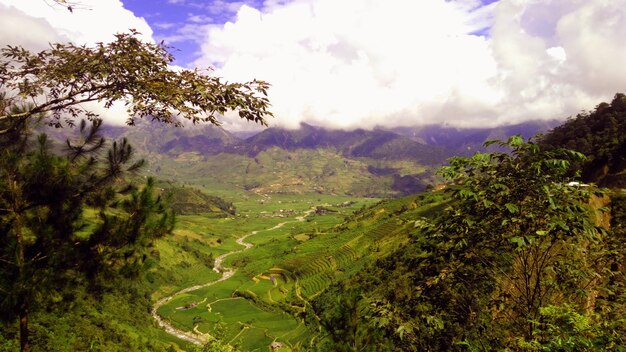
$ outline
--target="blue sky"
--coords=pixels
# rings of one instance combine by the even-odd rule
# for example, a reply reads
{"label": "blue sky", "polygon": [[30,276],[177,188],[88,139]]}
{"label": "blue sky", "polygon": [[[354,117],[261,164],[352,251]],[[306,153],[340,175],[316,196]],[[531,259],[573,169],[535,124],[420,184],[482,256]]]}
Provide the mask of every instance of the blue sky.
{"label": "blue sky", "polygon": [[[204,25],[211,24],[221,25],[236,18],[237,12],[241,6],[245,5],[261,10],[265,7],[263,0],[211,0],[207,1],[199,0],[154,0],[150,1],[140,0],[122,0],[124,7],[130,10],[136,15],[145,19],[150,25],[154,32],[155,40],[163,40],[174,49],[177,64],[185,66],[190,64],[200,56],[199,43],[203,40],[199,35],[199,31]],[[489,28],[487,27],[472,32],[471,34],[482,36],[489,36]],[[485,6],[496,2],[499,0],[480,0],[480,5]],[[287,4],[290,0],[280,1]]]}
{"label": "blue sky", "polygon": [[245,0],[239,1],[217,0],[208,1],[198,0],[122,0],[124,7],[130,10],[136,15],[145,19],[150,25],[154,32],[155,40],[165,40],[168,45],[173,46],[177,64],[186,66],[199,57],[199,43],[201,39],[198,32],[201,27],[208,24],[223,24],[234,19],[240,6],[245,5],[257,8],[262,8],[262,1],[256,0]]}
{"label": "blue sky", "polygon": [[[0,44],[22,45],[33,50],[44,50],[50,42],[69,41],[82,44],[111,41],[114,34],[133,28],[143,33],[142,40],[162,41],[175,48],[176,65],[189,68],[215,68],[211,73],[230,81],[267,80],[272,86],[268,93],[275,117],[269,124],[297,128],[301,122],[345,129],[406,126],[443,123],[456,126],[495,126],[540,119],[565,118],[611,99],[615,92],[626,92],[626,46],[620,45],[626,37],[626,0],[239,0],[77,0],[84,6],[70,14],[67,9],[51,6],[48,0],[0,0]],[[226,127],[232,129],[250,129],[235,115],[222,117]],[[102,112],[124,122],[123,109]]]}

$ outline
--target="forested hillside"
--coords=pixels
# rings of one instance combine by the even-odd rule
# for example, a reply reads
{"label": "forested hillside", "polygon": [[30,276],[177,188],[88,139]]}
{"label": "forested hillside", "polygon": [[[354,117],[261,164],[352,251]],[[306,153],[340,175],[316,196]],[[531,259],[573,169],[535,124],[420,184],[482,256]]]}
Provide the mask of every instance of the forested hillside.
{"label": "forested hillside", "polygon": [[[271,127],[243,141],[219,127],[219,118],[233,109],[243,120],[266,125],[271,114],[266,82],[227,83],[194,70],[172,69],[173,58],[164,45],[142,42],[135,31],[116,35],[112,43],[89,46],[54,44],[37,54],[15,45],[0,49],[0,351],[200,351],[626,351],[626,133],[626,96],[622,93],[539,137],[511,136],[484,144],[484,151],[467,156],[452,156],[442,145],[452,145],[456,151],[474,150],[478,141],[510,131],[506,128],[471,130],[468,141],[449,141],[458,131],[441,128],[407,136],[381,129],[334,130],[303,124],[298,131]],[[109,108],[118,102],[127,106],[131,128],[107,127],[89,104],[98,102]],[[193,129],[172,129],[182,121],[209,124]],[[71,2],[54,1],[71,11]]]}
{"label": "forested hillside", "polygon": [[568,184],[571,175],[583,155],[562,149],[543,151],[538,144],[513,137],[501,146],[511,147],[511,153],[477,154],[470,158],[454,158],[442,172],[450,181],[444,192],[447,200],[438,212],[411,218],[414,223],[408,244],[372,263],[351,278],[334,285],[312,303],[328,335],[320,350],[337,351],[442,351],[459,350],[573,351],[620,350],[626,347],[624,313],[625,305],[623,263],[625,234],[623,228],[625,198],[621,192]]}
{"label": "forested hillside", "polygon": [[578,115],[552,130],[542,138],[542,144],[551,147],[563,147],[578,151],[586,155],[587,159],[580,166],[584,181],[595,182],[607,187],[626,187],[626,180],[624,172],[626,168],[626,96],[619,92],[610,103],[599,103],[593,111],[578,114]]}

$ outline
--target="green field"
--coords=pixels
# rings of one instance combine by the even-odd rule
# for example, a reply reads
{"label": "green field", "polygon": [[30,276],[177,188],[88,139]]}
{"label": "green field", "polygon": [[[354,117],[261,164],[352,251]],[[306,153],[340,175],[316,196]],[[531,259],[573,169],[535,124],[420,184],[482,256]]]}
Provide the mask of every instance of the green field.
{"label": "green field", "polygon": [[[242,202],[237,202],[238,216],[229,218],[217,219],[202,215],[180,216],[174,236],[158,244],[162,262],[153,271],[161,283],[152,298],[157,299],[173,294],[184,288],[217,280],[220,276],[194,254],[195,251],[212,258],[231,252],[237,252],[224,258],[222,266],[237,270],[232,277],[209,286],[175,296],[158,310],[158,314],[180,330],[208,334],[244,351],[266,351],[271,343],[276,341],[295,350],[305,350],[317,337],[315,326],[316,317],[309,302],[330,285],[362,268],[373,256],[388,253],[405,242],[418,212],[428,212],[437,201],[432,199],[422,205],[418,196],[396,200],[358,199],[324,195],[278,195],[268,196],[250,196]],[[245,241],[254,246],[244,251],[235,240],[249,234]],[[182,250],[183,245],[191,248],[192,252]],[[411,214],[403,217],[408,210]]]}
{"label": "green field", "polygon": [[[208,333],[244,350],[263,350],[276,339],[289,346],[300,346],[306,344],[312,336],[296,313],[303,311],[303,303],[295,292],[299,281],[292,272],[280,269],[279,265],[287,263],[286,258],[295,258],[317,252],[331,242],[315,240],[329,238],[324,231],[341,222],[355,210],[377,200],[371,199],[349,201],[347,197],[274,195],[260,199],[255,197],[236,204],[240,215],[232,218],[217,219],[201,215],[180,216],[173,237],[159,242],[160,264],[150,272],[161,284],[152,297],[157,300],[187,287],[216,280],[220,276],[201,258],[215,258],[222,254],[243,249],[235,240],[254,231],[259,231],[245,241],[254,245],[251,249],[228,257],[224,261],[224,267],[234,267],[238,270],[230,279],[195,291],[176,296],[157,312],[182,330]],[[306,210],[310,213],[303,221],[297,221],[296,217],[305,215]],[[278,223],[286,223],[282,227],[272,230]],[[314,203],[321,204],[316,212]],[[180,308],[195,305],[190,310]]]}

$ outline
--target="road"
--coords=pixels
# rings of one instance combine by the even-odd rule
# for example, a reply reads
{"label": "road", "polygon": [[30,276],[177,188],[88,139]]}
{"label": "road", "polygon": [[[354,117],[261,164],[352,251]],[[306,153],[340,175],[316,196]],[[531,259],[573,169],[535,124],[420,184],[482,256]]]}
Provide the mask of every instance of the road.
{"label": "road", "polygon": [[228,279],[234,275],[236,269],[230,268],[224,268],[222,265],[224,259],[228,256],[242,252],[253,247],[253,244],[244,241],[250,236],[252,236],[262,231],[271,231],[283,227],[285,224],[304,221],[305,217],[312,213],[315,210],[313,209],[307,211],[302,215],[291,221],[286,221],[278,224],[271,228],[251,232],[237,239],[236,243],[245,247],[239,250],[229,252],[221,255],[215,258],[213,270],[223,275],[218,279],[204,284],[191,286],[183,289],[169,296],[163,298],[155,303],[152,309],[151,314],[160,327],[168,333],[188,342],[198,345],[203,345],[213,339],[210,334],[201,333],[196,327],[193,331],[186,331],[176,328],[168,321],[162,318],[157,312],[159,308],[177,296],[186,293],[210,286]]}

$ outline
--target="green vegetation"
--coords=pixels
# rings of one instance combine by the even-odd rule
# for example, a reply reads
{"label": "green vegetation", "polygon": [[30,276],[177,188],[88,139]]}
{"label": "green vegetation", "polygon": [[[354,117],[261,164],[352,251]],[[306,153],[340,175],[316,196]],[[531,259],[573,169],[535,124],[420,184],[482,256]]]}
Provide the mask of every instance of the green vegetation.
{"label": "green vegetation", "polygon": [[[106,154],[100,119],[78,104],[98,100],[109,106],[118,99],[127,102],[131,113],[173,123],[172,110],[195,122],[217,123],[214,115],[235,108],[242,118],[264,124],[268,106],[265,82],[226,84],[193,71],[170,72],[171,57],[162,46],[140,43],[133,35],[118,35],[116,42],[91,48],[59,44],[37,55],[20,48],[3,48],[0,75],[4,95],[0,100],[0,306],[0,349],[8,351],[126,350],[165,351],[310,351],[563,351],[626,350],[625,290],[626,195],[619,189],[608,190],[577,182],[579,177],[617,187],[624,172],[626,97],[621,94],[589,114],[581,114],[537,141],[515,136],[496,144],[498,152],[451,159],[440,175],[449,181],[445,189],[394,199],[363,198],[396,196],[424,179],[434,182],[430,166],[442,152],[416,144],[387,159],[409,141],[383,131],[348,133],[313,128],[280,141],[276,131],[257,137],[260,148],[240,153],[198,153],[194,148],[231,138],[227,135],[198,136],[165,146],[167,157],[139,142],[152,163],[152,173],[172,179],[158,183],[149,177],[141,187],[124,175],[137,171],[144,163],[132,161],[133,151],[126,139],[113,142]],[[66,141],[64,151],[52,145],[46,134],[32,138],[38,123],[74,125],[80,112],[93,121],[78,123],[80,136]],[[340,147],[306,148],[319,141],[341,140]],[[165,199],[178,214],[176,224]],[[431,154],[407,158],[428,149]]]}
{"label": "green vegetation", "polygon": [[184,215],[207,213],[217,217],[224,217],[236,215],[236,209],[232,203],[226,201],[221,198],[205,194],[197,189],[189,187],[177,187],[171,184],[164,184],[161,193],[167,196],[171,207],[177,214],[186,214]]}
{"label": "green vegetation", "polygon": [[[417,220],[409,244],[393,254],[380,259],[353,277],[336,285],[315,300],[314,307],[328,333],[328,341],[318,346],[323,350],[529,350],[620,350],[626,347],[623,314],[623,291],[624,277],[620,269],[624,251],[621,230],[610,231],[603,212],[608,200],[598,188],[568,184],[571,171],[569,160],[582,159],[582,154],[566,150],[542,151],[537,144],[513,137],[502,146],[511,147],[511,153],[477,154],[470,158],[453,158],[442,174],[453,182],[446,191],[450,196],[446,209]],[[621,209],[621,198],[613,197],[614,208]]]}
{"label": "green vegetation", "polygon": [[[123,296],[123,278],[135,280],[153,263],[151,247],[155,239],[171,233],[174,216],[155,194],[153,179],[140,189],[126,182],[123,175],[141,168],[143,161],[132,163],[133,150],[126,140],[114,141],[106,154],[101,153],[106,141],[99,134],[102,120],[80,104],[97,101],[109,107],[118,100],[124,102],[133,118],[149,116],[154,120],[180,125],[176,115],[198,122],[218,123],[214,115],[237,109],[241,118],[264,124],[266,115],[271,117],[266,96],[267,83],[259,81],[229,84],[195,71],[169,69],[173,58],[164,47],[139,41],[133,34],[117,34],[115,42],[91,47],[69,44],[51,44],[51,48],[35,54],[21,47],[1,48],[0,65],[0,224],[1,243],[0,250],[0,304],[2,308],[2,343],[10,349],[14,341],[3,336],[18,336],[20,351],[30,351],[32,318],[36,317],[45,322],[49,312],[71,311],[72,305],[87,301],[92,297],[104,299],[109,288],[115,296]],[[80,124],[80,137],[76,140],[66,140],[64,154],[52,147],[46,133],[32,139],[33,130],[43,123],[54,127],[75,126],[80,115],[87,117],[92,123],[89,129],[84,119]],[[59,349],[86,349],[82,339],[61,341],[40,337],[51,336],[62,327],[45,324],[41,334],[34,334],[35,348],[50,350],[52,340]],[[87,339],[93,342],[89,349],[96,348],[105,335],[94,330]],[[13,330],[12,322],[18,322],[18,331]],[[135,315],[126,313],[127,321]],[[113,335],[120,334],[121,327]]]}
{"label": "green vegetation", "polygon": [[[3,289],[0,294],[3,313],[1,317],[9,321],[17,318],[20,328],[20,345],[22,350],[29,350],[29,313],[73,296],[72,289],[76,286],[87,286],[90,292],[98,292],[118,276],[134,278],[145,262],[146,254],[154,240],[170,232],[173,225],[173,216],[164,206],[160,200],[153,197],[153,180],[149,178],[144,189],[134,189],[122,181],[121,176],[140,167],[142,162],[131,163],[132,149],[124,140],[119,144],[114,141],[104,162],[98,162],[94,156],[104,146],[104,140],[98,137],[100,121],[96,120],[88,130],[84,121],[80,125],[81,138],[77,145],[67,140],[68,154],[63,156],[53,154],[45,134],[39,136],[36,143],[27,137],[17,140],[2,139],[4,147],[0,156],[0,228],[3,235],[0,251],[0,279]],[[86,205],[97,212],[96,219],[86,219],[83,215]]]}
{"label": "green vegetation", "polygon": [[608,187],[626,187],[626,178],[623,172],[626,168],[626,121],[626,94],[617,93],[611,103],[602,102],[592,112],[579,114],[562,125],[555,128],[542,138],[542,144],[553,147],[562,147],[575,150],[586,155],[587,159],[579,165],[584,180],[588,182],[595,182]]}
{"label": "green vegetation", "polygon": [[371,167],[392,169],[400,176],[419,175],[420,184],[436,183],[438,178],[433,176],[435,170],[433,166],[427,166],[411,160],[378,160],[364,157],[350,158],[331,148],[286,150],[274,147],[266,150],[253,157],[230,153],[223,153],[216,155],[205,155],[195,152],[186,152],[173,156],[151,153],[145,155],[151,169],[150,174],[165,180],[169,180],[202,187],[212,194],[217,194],[223,198],[230,195],[222,193],[240,189],[240,197],[249,197],[251,192],[261,195],[292,194],[305,194],[309,193],[350,196],[354,198],[367,197],[396,197],[404,194],[403,189],[395,189],[396,180],[392,174],[378,174],[370,172]]}
{"label": "green vegetation", "polygon": [[[312,282],[318,272],[297,275],[280,266],[289,266],[284,259],[277,259],[277,254],[282,253],[288,258],[306,257],[311,254],[321,257],[320,248],[331,249],[331,243],[338,243],[342,239],[332,239],[320,230],[341,222],[343,218],[366,203],[360,202],[348,202],[341,198],[334,199],[337,203],[325,205],[307,216],[305,221],[299,222],[293,218],[310,207],[309,203],[318,200],[309,196],[298,198],[286,196],[277,199],[266,199],[263,205],[253,204],[258,215],[254,217],[205,221],[205,227],[212,233],[229,234],[220,241],[226,246],[229,238],[240,237],[252,231],[258,231],[245,240],[254,245],[251,249],[225,258],[224,266],[235,266],[237,271],[231,278],[207,287],[176,296],[159,309],[159,314],[169,320],[177,327],[187,331],[196,330],[203,333],[208,333],[244,350],[265,349],[275,340],[293,348],[307,346],[313,334],[304,324],[302,317],[308,299],[300,293],[301,287],[299,281]],[[224,254],[219,245],[211,249],[212,255]],[[284,207],[273,212],[264,211],[259,214],[259,209],[272,209],[278,206]],[[308,234],[305,243],[295,238],[304,233]],[[328,286],[330,282],[322,282],[320,289]],[[293,209],[286,215],[284,206]],[[272,230],[268,230],[281,223],[285,224]]]}

